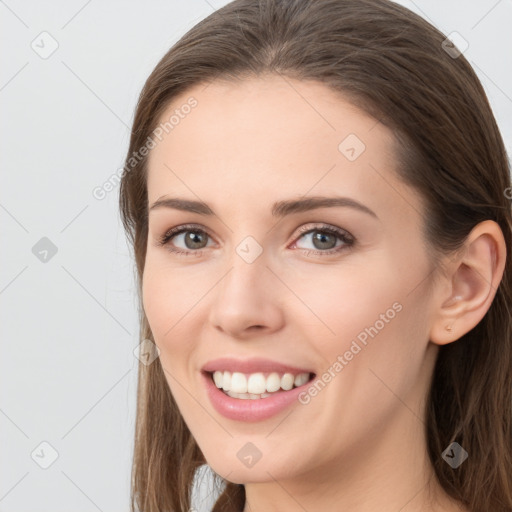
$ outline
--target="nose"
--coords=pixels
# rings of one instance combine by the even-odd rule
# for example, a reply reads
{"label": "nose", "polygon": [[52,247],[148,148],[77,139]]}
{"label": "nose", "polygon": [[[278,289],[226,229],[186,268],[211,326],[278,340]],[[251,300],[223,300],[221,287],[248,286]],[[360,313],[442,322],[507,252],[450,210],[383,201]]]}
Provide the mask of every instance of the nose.
{"label": "nose", "polygon": [[266,265],[266,260],[261,256],[251,263],[245,261],[236,254],[232,261],[232,267],[216,287],[209,316],[209,321],[214,328],[229,336],[240,339],[246,339],[256,336],[267,335],[280,329],[283,324],[284,317],[279,298],[285,293],[285,289],[273,273]]}

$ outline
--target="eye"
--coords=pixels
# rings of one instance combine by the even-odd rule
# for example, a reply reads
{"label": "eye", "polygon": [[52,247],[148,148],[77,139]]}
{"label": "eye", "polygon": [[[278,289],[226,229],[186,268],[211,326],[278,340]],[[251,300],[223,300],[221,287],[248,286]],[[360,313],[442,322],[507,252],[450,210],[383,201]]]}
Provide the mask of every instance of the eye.
{"label": "eye", "polygon": [[[205,230],[193,225],[182,225],[169,230],[161,237],[159,239],[157,243],[160,246],[165,246],[170,252],[187,256],[191,254],[197,256],[202,254],[201,249],[205,248],[203,243],[210,235]],[[171,247],[170,241],[173,239],[179,239],[180,237],[185,244],[185,250],[178,248]]]}
{"label": "eye", "polygon": [[[297,248],[305,250],[309,254],[328,255],[340,252],[349,248],[354,245],[355,241],[354,237],[344,230],[336,227],[323,224],[316,226],[305,226],[300,228],[299,231],[303,233],[298,240],[309,238],[313,244],[313,248],[311,249],[300,247]],[[341,240],[341,244],[336,247],[337,239]],[[294,245],[298,245],[296,241]]]}
{"label": "eye", "polygon": [[[303,239],[309,238],[313,243],[313,247],[309,248],[297,247],[300,249],[314,255],[328,255],[340,252],[349,248],[354,245],[355,241],[354,237],[344,230],[330,225],[321,224],[317,226],[302,226],[298,231],[303,234],[294,242],[293,246],[297,246],[297,241]],[[171,229],[158,239],[157,246],[164,246],[172,253],[187,256],[191,255],[200,256],[207,246],[205,245],[210,237],[209,233],[200,227],[195,225],[182,225]],[[169,243],[175,239],[185,245],[184,249],[175,246],[175,242]],[[342,242],[336,246],[338,239]]]}

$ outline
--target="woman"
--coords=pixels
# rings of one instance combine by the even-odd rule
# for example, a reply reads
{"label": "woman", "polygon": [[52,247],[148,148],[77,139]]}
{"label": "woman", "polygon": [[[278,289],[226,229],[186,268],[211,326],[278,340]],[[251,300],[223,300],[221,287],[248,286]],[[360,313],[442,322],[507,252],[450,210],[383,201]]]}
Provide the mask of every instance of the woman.
{"label": "woman", "polygon": [[206,462],[225,486],[214,511],[444,511],[512,511],[512,393],[511,248],[510,174],[504,145],[482,86],[466,60],[442,33],[408,10],[387,0],[235,0],[196,25],[169,50],[149,77],[139,99],[121,186],[120,206],[124,224],[135,252],[141,302],[141,335],[160,357],[140,363],[132,506],[145,512],[189,510],[194,471]]}

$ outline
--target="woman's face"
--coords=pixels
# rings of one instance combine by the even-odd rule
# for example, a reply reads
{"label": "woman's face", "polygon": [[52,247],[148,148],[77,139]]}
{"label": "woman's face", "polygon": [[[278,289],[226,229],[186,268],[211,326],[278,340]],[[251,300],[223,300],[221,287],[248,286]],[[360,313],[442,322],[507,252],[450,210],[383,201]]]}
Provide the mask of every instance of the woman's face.
{"label": "woman's face", "polygon": [[[323,85],[270,76],[233,83],[217,82],[192,88],[173,100],[160,122],[175,118],[154,139],[148,170],[149,231],[143,283],[143,303],[169,387],[188,426],[211,467],[230,481],[241,483],[269,481],[297,477],[322,480],[324,471],[366,464],[369,456],[400,457],[403,446],[423,446],[423,405],[438,348],[428,341],[432,316],[431,269],[421,231],[423,209],[418,195],[396,178],[392,132]],[[240,393],[248,381],[252,398],[232,398],[213,383],[212,371],[217,370],[217,384]],[[170,199],[206,203],[193,211],[179,208]],[[185,225],[188,231],[168,237],[165,245],[158,244],[171,229]],[[320,198],[346,198],[331,206],[312,203]],[[285,391],[300,373],[315,377],[306,383],[297,377],[298,387]],[[268,393],[277,382],[282,391]],[[255,398],[264,389],[270,396]]]}

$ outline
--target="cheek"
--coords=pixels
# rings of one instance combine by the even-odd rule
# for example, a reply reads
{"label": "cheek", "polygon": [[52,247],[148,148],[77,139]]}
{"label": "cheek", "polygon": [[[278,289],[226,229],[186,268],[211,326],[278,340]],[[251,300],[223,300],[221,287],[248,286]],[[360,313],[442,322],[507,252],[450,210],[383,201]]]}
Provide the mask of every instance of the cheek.
{"label": "cheek", "polygon": [[197,280],[191,276],[185,277],[186,271],[170,266],[168,260],[165,255],[158,251],[148,248],[142,283],[142,298],[144,309],[154,336],[162,341],[172,338],[175,330],[183,320],[186,324],[187,318],[187,313],[192,310],[194,304],[205,291],[202,286],[197,286]]}
{"label": "cheek", "polygon": [[[303,318],[299,321],[303,339],[308,340],[325,369],[337,364],[333,371],[350,375],[361,385],[360,390],[370,393],[372,385],[381,386],[376,378],[371,379],[371,368],[387,382],[401,387],[413,377],[420,365],[426,343],[427,322],[425,294],[421,286],[410,292],[425,276],[418,267],[404,271],[397,267],[396,260],[381,253],[372,264],[367,264],[362,268],[347,264],[337,269],[331,268],[316,273],[314,280],[296,281],[293,289],[310,311],[298,315],[299,309],[294,309],[296,319]],[[343,357],[341,364],[338,356]]]}
{"label": "cheek", "polygon": [[[199,292],[197,286],[193,286],[194,280],[187,279],[174,270],[164,270],[164,266],[153,265],[146,263],[142,286],[142,293],[144,310],[156,344],[160,350],[159,359],[169,388],[184,420],[194,436],[201,439],[205,423],[211,429],[216,427],[209,423],[210,418],[203,407],[199,406],[195,397],[199,393],[194,387],[200,382],[193,380],[199,378],[197,370],[193,365],[193,357],[198,348],[199,330],[202,323],[197,320],[194,306],[201,296],[195,297]],[[205,289],[201,291],[202,295],[208,290],[205,284]]]}
{"label": "cheek", "polygon": [[297,277],[290,277],[287,282],[293,283],[293,289],[296,295],[301,301],[302,314],[295,319],[304,318],[304,326],[310,326],[310,335],[304,338],[314,340],[316,344],[336,345],[336,339],[343,345],[344,341],[350,340],[377,322],[381,324],[381,314],[390,319],[395,319],[397,306],[393,310],[393,304],[401,301],[403,295],[397,284],[399,277],[392,266],[386,268],[382,263],[376,265],[365,263],[364,267],[358,263],[350,264],[348,262],[338,267],[331,266],[317,269],[313,278],[305,280]]}
{"label": "cheek", "polygon": [[194,271],[190,272],[174,267],[170,268],[169,263],[163,260],[159,254],[155,256],[150,254],[147,259],[142,282],[142,300],[145,314],[156,344],[160,350],[160,358],[162,366],[168,372],[167,376],[173,392],[175,388],[169,373],[182,381],[189,379],[191,374],[198,369],[193,366],[194,356],[200,344],[201,334],[204,324],[204,311],[206,295],[218,279],[215,275],[195,275]]}
{"label": "cheek", "polygon": [[142,297],[145,314],[155,342],[160,351],[159,360],[163,370],[165,378],[180,410],[185,406],[182,388],[179,384],[187,381],[187,366],[189,359],[189,353],[194,347],[183,338],[183,332],[179,332],[183,322],[179,321],[183,314],[181,310],[182,298],[178,292],[175,283],[163,272],[157,270],[146,262],[146,266],[143,278],[142,291]]}
{"label": "cheek", "polygon": [[147,261],[143,277],[142,288],[142,298],[144,310],[156,342],[162,341],[162,334],[172,326],[172,320],[171,316],[173,309],[173,303],[172,296],[169,292],[168,284],[164,274],[158,279],[158,272],[154,271],[152,265]]}
{"label": "cheek", "polygon": [[183,350],[191,345],[183,342],[184,330],[189,318],[193,313],[192,307],[194,303],[193,298],[186,292],[191,287],[179,282],[177,272],[171,272],[154,265],[149,261],[146,265],[143,277],[142,288],[142,298],[144,310],[155,341],[161,352],[162,363],[168,363],[169,353],[175,353]]}

